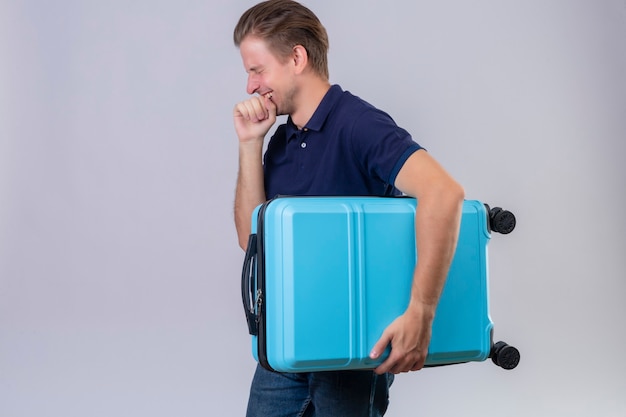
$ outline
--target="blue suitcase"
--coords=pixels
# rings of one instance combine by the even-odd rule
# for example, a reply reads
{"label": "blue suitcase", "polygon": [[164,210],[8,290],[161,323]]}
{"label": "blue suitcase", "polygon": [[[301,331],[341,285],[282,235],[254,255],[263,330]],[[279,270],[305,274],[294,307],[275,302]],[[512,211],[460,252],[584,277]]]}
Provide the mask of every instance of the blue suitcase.
{"label": "blue suitcase", "polygon": [[[388,324],[404,312],[408,304],[416,258],[414,219],[417,201],[407,197],[277,197],[256,208],[252,217],[252,228],[242,272],[242,298],[252,340],[253,357],[265,368],[281,372],[302,372],[375,368],[389,355],[389,349],[377,360],[369,359],[369,352]],[[434,320],[426,367],[491,359],[505,369],[513,369],[519,363],[519,351],[503,342],[492,343],[493,324],[489,316],[487,247],[492,231],[508,233],[516,226],[513,214],[500,208],[491,209],[480,201],[464,201],[459,241]]]}

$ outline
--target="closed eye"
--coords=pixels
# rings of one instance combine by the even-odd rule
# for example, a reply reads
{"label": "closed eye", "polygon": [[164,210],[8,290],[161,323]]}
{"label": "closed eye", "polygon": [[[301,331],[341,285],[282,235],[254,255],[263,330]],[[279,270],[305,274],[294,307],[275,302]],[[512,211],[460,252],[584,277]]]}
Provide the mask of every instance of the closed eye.
{"label": "closed eye", "polygon": [[263,68],[255,67],[253,67],[247,70],[248,73],[252,73],[257,75],[262,73],[263,72]]}

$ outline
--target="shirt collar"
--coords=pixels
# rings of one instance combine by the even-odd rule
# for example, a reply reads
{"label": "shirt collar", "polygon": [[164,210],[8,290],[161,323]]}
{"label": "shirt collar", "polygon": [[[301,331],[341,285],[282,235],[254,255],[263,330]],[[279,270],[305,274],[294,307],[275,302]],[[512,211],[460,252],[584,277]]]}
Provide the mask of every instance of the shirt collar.
{"label": "shirt collar", "polygon": [[[339,85],[332,85],[323,98],[311,118],[304,127],[303,130],[321,131],[333,107],[339,100],[343,92],[343,91]],[[299,131],[298,129],[289,116],[287,121],[286,130],[287,138],[290,138]]]}

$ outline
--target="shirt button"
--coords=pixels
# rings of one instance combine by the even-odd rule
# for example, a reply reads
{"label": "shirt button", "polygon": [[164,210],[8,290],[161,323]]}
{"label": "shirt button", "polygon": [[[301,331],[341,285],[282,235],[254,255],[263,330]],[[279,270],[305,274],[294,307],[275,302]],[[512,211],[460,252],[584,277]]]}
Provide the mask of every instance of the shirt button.
{"label": "shirt button", "polygon": [[307,145],[306,142],[302,142],[301,144],[301,148],[304,148],[302,149],[306,148]]}

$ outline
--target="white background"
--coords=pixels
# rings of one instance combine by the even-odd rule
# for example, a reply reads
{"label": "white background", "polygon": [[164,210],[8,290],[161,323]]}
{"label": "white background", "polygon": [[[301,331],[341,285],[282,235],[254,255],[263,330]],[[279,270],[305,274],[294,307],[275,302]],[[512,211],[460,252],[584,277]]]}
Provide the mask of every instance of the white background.
{"label": "white background", "polygon": [[[79,1],[0,1],[0,417],[243,416],[253,364],[239,292],[242,253],[237,244],[231,214],[237,164],[237,146],[231,119],[233,104],[245,98],[245,73],[231,36],[236,21],[252,1],[141,0]],[[624,213],[626,134],[626,2],[620,0],[308,1],[329,31],[331,80],[391,114],[465,186],[467,197],[511,209],[518,218],[518,228],[509,236],[494,235],[490,244],[491,308],[496,337],[518,346],[523,360],[517,370],[505,371],[488,362],[433,369],[400,376],[394,384],[388,416],[626,416],[625,306],[626,222]]]}

